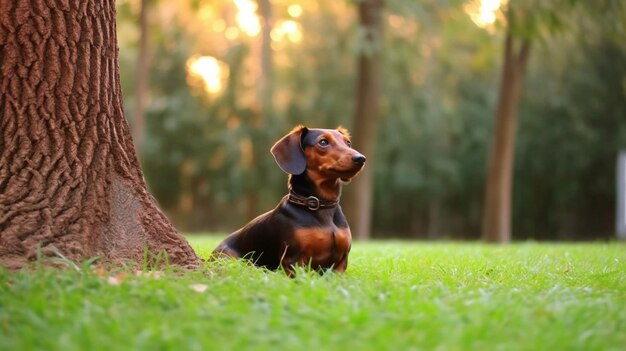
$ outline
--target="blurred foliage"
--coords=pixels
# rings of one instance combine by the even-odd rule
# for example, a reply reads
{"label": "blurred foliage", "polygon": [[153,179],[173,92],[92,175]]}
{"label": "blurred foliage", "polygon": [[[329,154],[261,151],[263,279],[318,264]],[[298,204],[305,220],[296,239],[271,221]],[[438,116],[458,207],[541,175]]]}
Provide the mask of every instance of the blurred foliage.
{"label": "blurred foliage", "polygon": [[[297,124],[331,128],[341,123],[350,129],[354,107],[355,57],[363,48],[353,1],[272,0],[272,27],[292,29],[301,37],[273,32],[270,54],[262,50],[261,34],[249,35],[237,25],[238,5],[231,1],[188,0],[176,2],[150,1],[151,75],[145,144],[140,147],[144,172],[153,194],[181,230],[234,230],[259,213],[271,209],[286,192],[286,175],[279,170],[268,151],[273,142]],[[373,226],[376,236],[478,238],[482,207],[483,184],[501,62],[502,31],[480,29],[467,14],[467,2],[447,0],[387,0],[383,61],[382,112],[378,143]],[[515,173],[513,226],[517,238],[595,238],[612,236],[614,228],[614,186],[616,153],[626,146],[626,56],[624,4],[603,0],[592,16],[582,9],[560,13],[560,0],[546,2],[534,1],[536,8],[519,5],[518,13],[548,16],[551,30],[528,27],[524,30],[546,31],[532,53],[521,106]],[[139,31],[137,1],[118,1],[118,34],[121,70],[127,115],[132,125],[133,81]],[[220,92],[208,94],[198,79],[190,76],[186,65],[193,55],[210,55],[229,67]],[[263,113],[258,86],[262,80],[272,85],[271,113]],[[272,75],[264,76],[260,69],[263,54],[269,54],[273,63]]]}

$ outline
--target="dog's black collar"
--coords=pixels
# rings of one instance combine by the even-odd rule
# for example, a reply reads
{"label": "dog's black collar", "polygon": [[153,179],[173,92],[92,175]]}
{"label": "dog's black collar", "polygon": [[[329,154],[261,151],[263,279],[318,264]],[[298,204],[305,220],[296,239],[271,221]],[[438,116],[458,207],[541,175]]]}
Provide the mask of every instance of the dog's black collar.
{"label": "dog's black collar", "polygon": [[316,211],[320,209],[328,209],[336,207],[338,203],[338,200],[332,201],[325,200],[321,200],[314,196],[310,196],[306,197],[299,195],[292,191],[291,190],[287,196],[289,202],[302,206],[303,206],[312,211]]}

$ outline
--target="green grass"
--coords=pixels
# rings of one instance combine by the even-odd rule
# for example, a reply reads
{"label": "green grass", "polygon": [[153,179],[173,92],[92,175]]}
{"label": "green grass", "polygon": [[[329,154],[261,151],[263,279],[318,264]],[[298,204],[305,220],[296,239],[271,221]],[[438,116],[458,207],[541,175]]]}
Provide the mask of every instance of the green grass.
{"label": "green grass", "polygon": [[[11,273],[0,269],[0,350],[281,350],[624,350],[626,346],[626,245],[617,243],[603,244],[547,244],[525,243],[502,246],[491,246],[474,243],[441,243],[373,242],[354,244],[347,273],[343,276],[302,272],[294,279],[252,267],[237,261],[220,261],[209,264],[201,271],[183,273],[177,272],[136,276],[131,272],[118,286],[105,275],[82,266],[81,271],[44,269],[37,271]],[[207,257],[220,238],[195,235],[189,239],[201,256]],[[206,291],[198,292],[192,288],[196,284],[206,285]]]}

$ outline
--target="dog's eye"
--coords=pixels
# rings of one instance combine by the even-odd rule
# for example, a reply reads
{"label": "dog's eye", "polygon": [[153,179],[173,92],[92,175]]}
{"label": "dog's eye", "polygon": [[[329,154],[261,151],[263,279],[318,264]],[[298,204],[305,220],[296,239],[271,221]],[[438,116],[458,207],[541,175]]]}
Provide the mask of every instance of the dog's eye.
{"label": "dog's eye", "polygon": [[323,147],[327,147],[329,145],[329,141],[326,139],[323,139],[319,140],[318,144]]}
{"label": "dog's eye", "polygon": [[350,140],[346,140],[346,145],[351,148],[352,146],[352,144]]}

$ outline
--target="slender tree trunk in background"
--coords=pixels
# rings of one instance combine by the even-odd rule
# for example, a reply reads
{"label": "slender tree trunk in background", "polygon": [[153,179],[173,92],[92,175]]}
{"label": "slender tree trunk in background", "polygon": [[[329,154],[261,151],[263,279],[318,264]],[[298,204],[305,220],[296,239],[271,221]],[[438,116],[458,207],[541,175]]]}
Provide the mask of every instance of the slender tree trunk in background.
{"label": "slender tree trunk in background", "polygon": [[356,106],[353,125],[351,129],[355,147],[367,157],[366,167],[362,173],[356,177],[346,193],[346,211],[353,235],[359,239],[368,239],[371,235],[371,220],[373,191],[374,159],[377,125],[379,110],[380,80],[380,54],[382,43],[383,19],[383,0],[363,0],[358,3],[359,23],[365,35],[363,44],[365,48],[359,55],[358,60],[356,94]]}
{"label": "slender tree trunk in background", "polygon": [[148,14],[149,0],[140,0],[140,12],[139,19],[140,29],[139,48],[136,69],[136,77],[135,102],[133,112],[132,135],[137,153],[141,156],[141,149],[143,144],[143,140],[145,128],[145,110],[147,91],[149,72],[149,65],[148,30],[149,26],[148,21]]}
{"label": "slender tree trunk in background", "polygon": [[159,209],[146,187],[123,111],[119,75],[114,0],[91,0],[62,2],[51,0],[35,1],[0,1],[0,143],[0,264],[13,268],[19,268],[36,259],[40,248],[42,255],[53,255],[55,248],[74,261],[98,256],[111,263],[132,261],[141,264],[146,250],[153,255],[166,251],[172,264],[188,267],[198,267],[200,260],[184,238],[179,235]]}
{"label": "slender tree trunk in background", "polygon": [[519,51],[514,48],[514,40],[510,33],[507,33],[504,51],[504,58],[499,96],[492,141],[488,163],[482,225],[482,239],[488,242],[510,242],[512,235],[511,231],[512,211],[512,189],[516,131],[517,127],[517,113],[521,92],[523,78],[529,54],[530,46],[528,40],[521,40]]}
{"label": "slender tree trunk in background", "polygon": [[[267,125],[273,113],[273,58],[271,46],[272,14],[272,5],[270,0],[257,0],[258,10],[260,16],[261,26],[261,30],[259,38],[253,45],[253,62],[256,67],[260,67],[259,76],[256,92],[256,101],[258,109],[253,112],[252,122],[252,126],[254,133],[250,135],[251,143],[259,142],[259,136],[263,134],[258,132]],[[249,183],[246,192],[246,213],[247,221],[259,216],[260,191],[261,185],[266,183],[266,173],[261,171],[254,174],[254,182]],[[249,168],[255,170],[260,170],[259,159],[266,157],[267,150],[260,148],[251,148],[252,158]]]}
{"label": "slender tree trunk in background", "polygon": [[273,113],[273,64],[271,42],[272,20],[272,6],[270,0],[258,0],[259,11],[261,19],[260,64],[261,72],[258,96],[261,104],[261,111],[264,119]]}
{"label": "slender tree trunk in background", "polygon": [[427,234],[429,239],[440,239],[443,235],[445,219],[443,215],[444,209],[443,203],[443,199],[439,195],[434,195],[428,205],[428,221]]}

